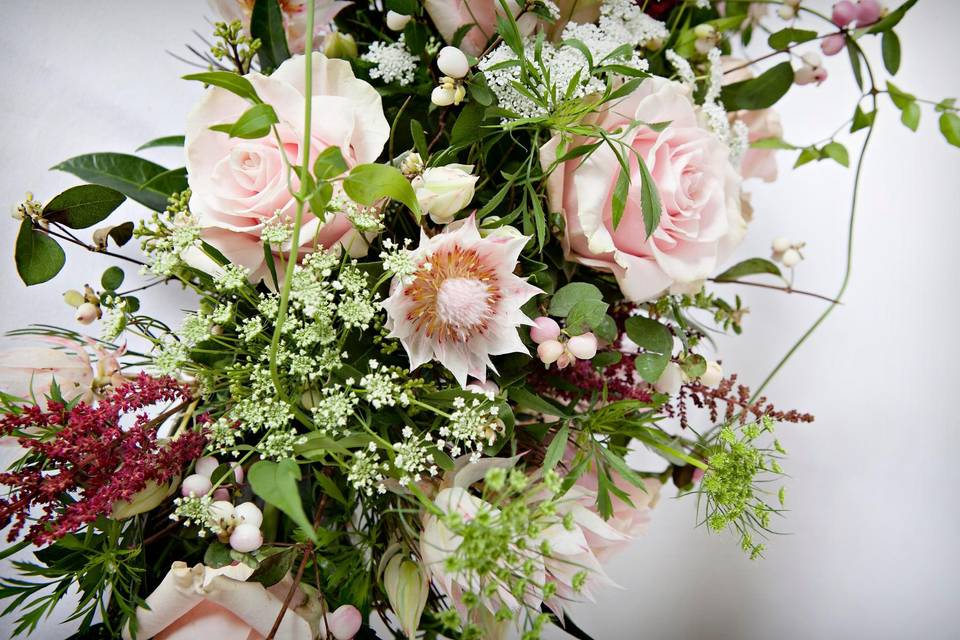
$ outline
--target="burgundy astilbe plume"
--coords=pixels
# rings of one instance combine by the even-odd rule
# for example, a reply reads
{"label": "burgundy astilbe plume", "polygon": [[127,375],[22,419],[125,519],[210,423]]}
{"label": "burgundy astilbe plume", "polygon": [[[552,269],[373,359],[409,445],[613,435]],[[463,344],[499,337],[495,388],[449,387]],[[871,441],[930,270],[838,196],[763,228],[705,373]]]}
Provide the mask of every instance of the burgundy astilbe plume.
{"label": "burgundy astilbe plume", "polygon": [[[35,406],[26,407],[21,413],[4,415],[0,421],[0,436],[19,435],[18,441],[30,454],[26,464],[16,471],[0,473],[0,484],[11,488],[9,494],[0,501],[0,528],[14,522],[7,540],[14,541],[34,509],[39,508],[42,512],[27,533],[27,539],[38,545],[48,544],[111,512],[114,502],[128,501],[151,482],[163,484],[178,476],[185,465],[202,454],[206,439],[204,434],[188,430],[168,442],[157,441],[157,427],[164,417],[175,414],[193,400],[189,389],[170,377],[155,378],[142,373],[135,381],[120,387],[94,405],[80,403],[70,408],[59,402],[49,401],[45,410]],[[175,403],[171,409],[152,419],[143,410],[151,406]],[[127,414],[136,414],[133,426],[121,427],[120,419]]]}
{"label": "burgundy astilbe plume", "polygon": [[698,408],[708,410],[712,422],[716,423],[722,418],[723,422],[737,421],[743,425],[748,418],[757,419],[768,417],[778,422],[799,423],[809,423],[814,421],[814,415],[791,409],[786,411],[779,410],[763,396],[752,401],[749,387],[737,383],[737,375],[733,374],[724,380],[715,388],[708,387],[698,382],[685,384],[673,403],[664,406],[666,415],[679,416],[682,427],[687,428],[687,401],[691,402]]}

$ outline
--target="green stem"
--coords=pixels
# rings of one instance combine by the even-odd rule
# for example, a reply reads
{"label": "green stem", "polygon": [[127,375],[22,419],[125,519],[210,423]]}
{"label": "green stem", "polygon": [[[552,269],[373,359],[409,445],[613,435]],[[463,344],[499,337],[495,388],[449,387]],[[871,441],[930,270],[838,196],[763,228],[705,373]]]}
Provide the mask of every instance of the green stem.
{"label": "green stem", "polygon": [[305,53],[305,84],[304,94],[305,98],[303,142],[301,149],[300,184],[298,193],[293,194],[297,202],[291,240],[291,254],[287,262],[284,281],[281,289],[278,313],[271,342],[269,357],[271,377],[277,392],[283,399],[286,395],[282,385],[277,365],[277,357],[284,324],[288,311],[290,294],[299,245],[299,238],[308,184],[311,132],[312,98],[312,61],[315,7],[313,2],[307,2],[306,7],[307,11]]}

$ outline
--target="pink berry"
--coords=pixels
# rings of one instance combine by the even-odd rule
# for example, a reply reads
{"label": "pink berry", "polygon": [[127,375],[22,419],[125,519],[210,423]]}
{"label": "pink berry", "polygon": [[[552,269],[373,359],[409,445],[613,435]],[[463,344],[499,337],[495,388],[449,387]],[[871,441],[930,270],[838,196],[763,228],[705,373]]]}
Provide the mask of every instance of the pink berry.
{"label": "pink berry", "polygon": [[219,501],[230,501],[231,496],[229,490],[223,487],[218,487],[220,488],[215,489],[213,494],[214,500]]}
{"label": "pink berry", "polygon": [[218,461],[215,457],[209,456],[199,458],[196,462],[195,467],[196,473],[210,478],[219,465]]}
{"label": "pink berry", "polygon": [[856,6],[856,18],[858,27],[863,27],[874,23],[878,21],[883,13],[883,9],[878,0],[859,0]]}
{"label": "pink berry", "polygon": [[833,34],[823,39],[821,43],[821,49],[825,55],[832,56],[842,51],[845,46],[845,39],[843,35],[839,34]]}
{"label": "pink berry", "polygon": [[243,467],[237,462],[232,462],[231,467],[233,470],[235,480],[238,484],[242,484],[245,476]]}
{"label": "pink berry", "polygon": [[588,332],[570,338],[567,344],[567,348],[572,355],[578,359],[583,360],[587,360],[592,358],[596,355],[598,343],[594,333]]}
{"label": "pink berry", "polygon": [[235,506],[233,512],[236,518],[242,523],[249,524],[258,527],[262,524],[263,518],[262,511],[253,502],[245,502]]}
{"label": "pink berry", "polygon": [[263,543],[263,537],[259,528],[251,524],[241,523],[236,526],[230,536],[229,541],[231,548],[242,553],[248,553],[259,549]]}
{"label": "pink berry", "polygon": [[183,482],[181,488],[181,494],[185,497],[190,497],[191,495],[195,497],[202,497],[211,491],[212,485],[210,478],[200,474],[193,474],[186,477]]}
{"label": "pink berry", "polygon": [[550,340],[556,340],[561,331],[560,327],[556,321],[551,318],[544,316],[540,316],[534,320],[534,324],[530,330],[530,334],[531,338],[535,343],[540,344]]}
{"label": "pink berry", "polygon": [[538,358],[545,364],[549,365],[558,360],[564,353],[564,346],[556,340],[547,340],[539,345],[537,350]]}
{"label": "pink berry", "polygon": [[351,605],[342,605],[326,617],[326,621],[329,625],[330,634],[337,640],[349,640],[355,636],[358,632],[362,623],[362,616],[358,609]]}
{"label": "pink berry", "polygon": [[843,28],[850,24],[857,16],[858,12],[853,3],[848,0],[841,0],[833,5],[831,20],[837,26]]}

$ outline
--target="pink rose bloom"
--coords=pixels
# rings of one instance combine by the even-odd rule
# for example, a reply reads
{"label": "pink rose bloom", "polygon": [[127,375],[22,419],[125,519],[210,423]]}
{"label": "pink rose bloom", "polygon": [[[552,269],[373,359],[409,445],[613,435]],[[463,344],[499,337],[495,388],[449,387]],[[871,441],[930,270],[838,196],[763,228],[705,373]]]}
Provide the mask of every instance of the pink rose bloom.
{"label": "pink rose bloom", "polygon": [[[459,44],[460,49],[474,56],[479,56],[496,33],[497,16],[502,14],[502,8],[498,0],[423,0],[423,7],[446,42],[451,43],[458,30],[467,25],[473,25],[465,34]],[[523,35],[529,35],[536,27],[539,21],[538,16],[528,12],[518,18],[518,25]],[[507,4],[516,16],[520,14],[520,7],[515,0],[508,0]]]}
{"label": "pink rose bloom", "polygon": [[[748,138],[749,142],[772,137],[782,138],[783,130],[779,113],[771,108],[757,110],[742,110],[729,113],[728,116],[731,123],[738,120],[746,125],[749,133]],[[775,149],[763,149],[750,147],[742,156],[740,166],[740,174],[745,179],[755,178],[768,182],[776,181],[778,170]],[[753,75],[748,67],[743,66],[748,61],[725,56],[722,60],[722,69],[727,70],[736,69],[724,75],[724,85],[751,79]]]}
{"label": "pink rose bloom", "polygon": [[[263,100],[274,108],[280,121],[276,127],[284,148],[280,149],[273,134],[254,140],[230,138],[227,134],[210,130],[211,125],[234,122],[251,104],[225,89],[211,87],[188,117],[186,132],[186,163],[192,195],[190,205],[203,230],[203,238],[223,253],[230,261],[250,269],[250,281],[270,280],[264,256],[261,234],[264,224],[278,217],[292,222],[297,204],[288,188],[284,152],[293,165],[312,164],[319,153],[332,146],[338,146],[349,166],[376,161],[389,135],[389,125],[383,113],[380,96],[372,86],[354,76],[348,62],[313,53],[312,124],[310,158],[302,158],[305,58],[299,55],[284,62],[270,77],[251,72],[247,77]],[[318,247],[331,248],[339,244],[355,258],[367,254],[368,242],[343,213],[316,214],[305,208],[297,252],[300,256]],[[294,189],[299,188],[296,174],[292,178]],[[284,247],[284,255],[292,250]]]}
{"label": "pink rose bloom", "polygon": [[443,232],[431,237],[422,234],[419,246],[411,252],[411,258],[418,268],[415,273],[403,279],[396,277],[391,286],[391,294],[382,304],[388,315],[386,326],[392,337],[400,340],[408,354],[411,371],[430,360],[437,360],[452,373],[461,386],[467,386],[468,375],[485,382],[487,367],[495,370],[489,356],[515,352],[528,353],[517,331],[519,326],[533,323],[521,310],[521,306],[540,290],[513,273],[527,237],[482,236],[472,215],[457,225],[450,225]]}
{"label": "pink rose bloom", "polygon": [[[548,197],[553,210],[562,212],[566,221],[563,243],[567,259],[614,274],[626,299],[637,302],[653,299],[675,284],[688,284],[708,277],[742,239],[746,226],[740,211],[740,177],[729,159],[729,149],[699,123],[696,109],[684,85],[654,76],[645,80],[633,93],[609,109],[597,115],[594,123],[613,133],[643,157],[657,187],[663,206],[659,224],[650,238],[646,237],[641,206],[641,178],[635,154],[630,154],[631,183],[622,219],[615,230],[612,223],[612,196],[621,167],[613,151],[604,144],[586,159],[575,158],[554,169],[548,180]],[[546,170],[561,153],[559,135],[540,148],[541,162]],[[659,132],[641,123],[671,123]],[[595,141],[575,138],[565,148]]]}
{"label": "pink rose bloom", "polygon": [[[269,588],[257,582],[246,582],[255,569],[243,564],[230,565],[220,568],[210,568],[200,564],[191,568],[184,562],[174,562],[170,570],[156,590],[145,599],[150,609],[138,608],[137,613],[138,630],[137,638],[164,640],[229,639],[244,640],[263,640],[270,632],[293,582],[289,575]],[[328,637],[324,624],[322,608],[318,600],[297,588],[275,636],[289,640],[309,640]],[[354,607],[346,605],[327,615],[331,636],[339,640],[348,640],[360,629],[360,616]],[[128,640],[133,636],[124,628],[123,639]]]}
{"label": "pink rose bloom", "polygon": [[[292,54],[304,54],[306,36],[306,0],[280,0],[280,4],[288,47]],[[245,30],[249,33],[250,23],[254,0],[208,0],[211,7],[227,22],[238,20],[243,24]],[[337,0],[314,0],[315,8],[314,22],[315,26],[315,44],[321,43],[320,37],[331,31],[331,25],[337,14],[352,2]]]}

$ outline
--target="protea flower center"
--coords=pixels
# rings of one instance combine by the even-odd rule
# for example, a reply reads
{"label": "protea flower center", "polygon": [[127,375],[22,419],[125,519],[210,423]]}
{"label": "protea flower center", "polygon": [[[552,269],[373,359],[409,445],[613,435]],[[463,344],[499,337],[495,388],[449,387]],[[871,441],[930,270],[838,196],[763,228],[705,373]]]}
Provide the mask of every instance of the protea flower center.
{"label": "protea flower center", "polygon": [[456,244],[453,248],[438,251],[422,264],[412,283],[405,288],[404,294],[414,302],[406,318],[415,324],[417,330],[441,342],[447,341],[464,342],[472,335],[485,332],[496,311],[497,304],[501,297],[498,278],[494,267],[486,265],[476,251],[463,249]]}

